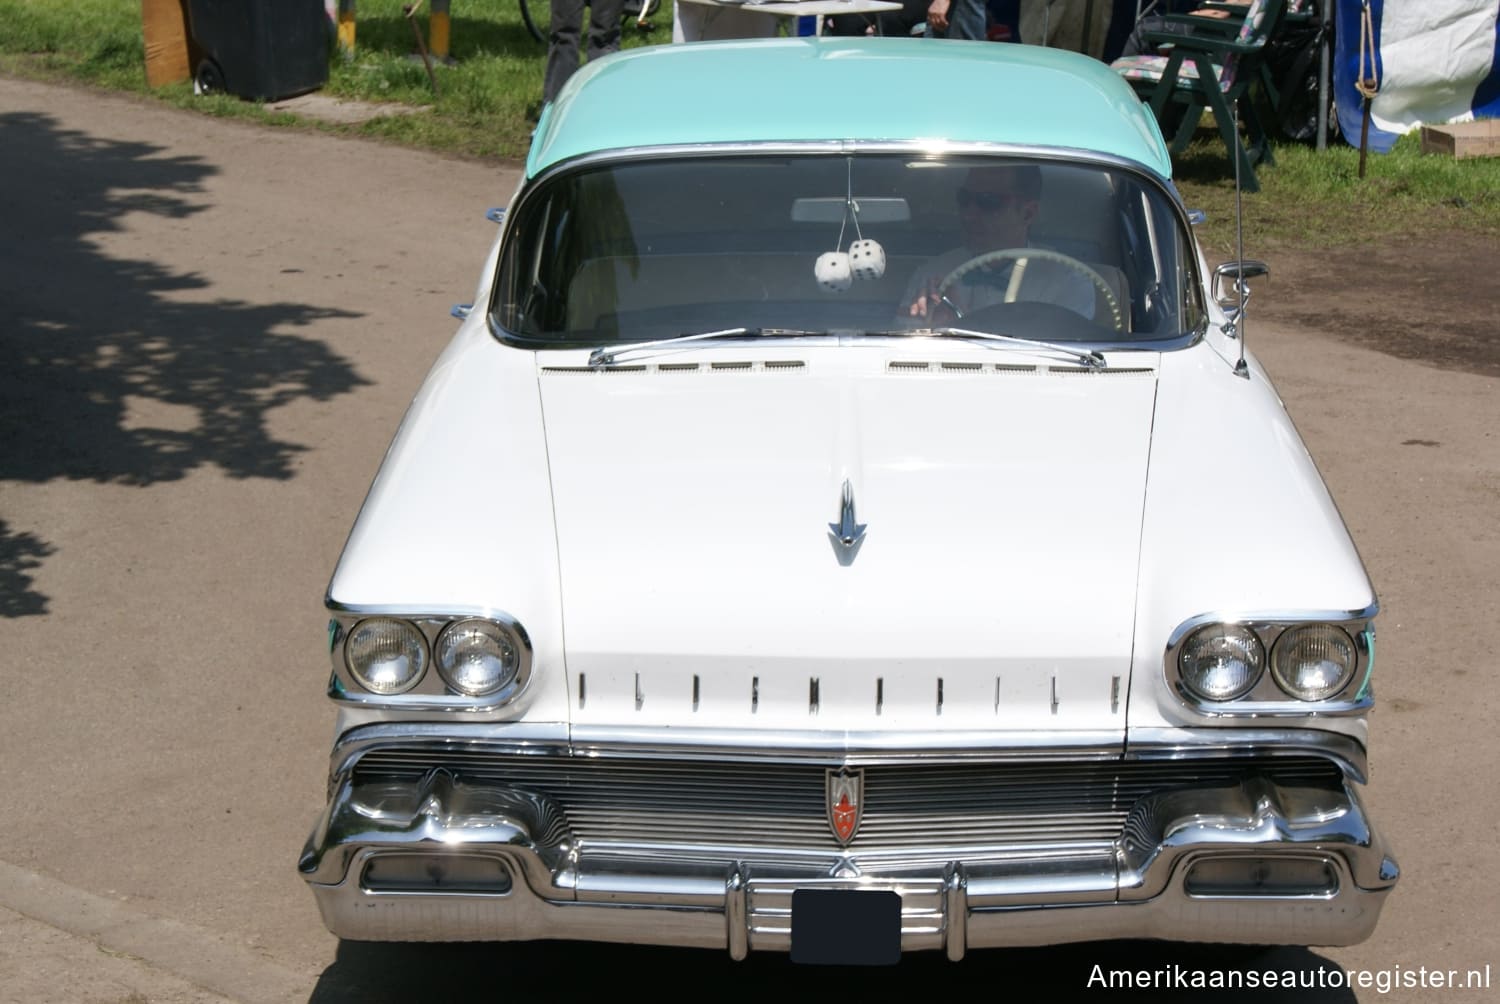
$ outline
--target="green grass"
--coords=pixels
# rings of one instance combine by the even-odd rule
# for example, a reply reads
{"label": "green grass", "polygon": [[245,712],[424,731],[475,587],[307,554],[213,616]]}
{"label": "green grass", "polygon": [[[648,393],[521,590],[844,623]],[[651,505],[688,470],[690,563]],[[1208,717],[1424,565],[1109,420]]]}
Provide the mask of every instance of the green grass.
{"label": "green grass", "polygon": [[30,74],[63,76],[114,89],[145,90],[143,71],[143,44],[139,4],[123,0],[71,0],[68,4],[49,0],[0,0],[0,68],[7,71],[28,70]]}
{"label": "green grass", "polygon": [[[1458,230],[1500,238],[1500,158],[1457,159],[1421,153],[1418,132],[1401,137],[1390,153],[1367,155],[1365,178],[1359,178],[1359,150],[1337,141],[1320,153],[1313,146],[1288,143],[1274,146],[1275,163],[1256,167],[1262,191],[1243,195],[1247,252],[1287,247],[1316,248],[1370,245],[1398,238],[1434,238]],[[1209,218],[1198,233],[1210,256],[1228,257],[1233,251],[1235,203],[1232,166],[1216,133],[1204,128],[1175,166],[1179,188],[1190,207],[1204,209]]]}
{"label": "green grass", "polygon": [[[546,46],[530,36],[520,17],[518,0],[460,0],[452,6],[451,53],[458,65],[436,67],[437,95],[419,59],[411,23],[402,13],[403,0],[359,0],[354,58],[333,54],[325,94],[336,97],[428,107],[419,115],[385,117],[355,127],[297,121],[296,116],[278,115],[230,96],[199,97],[186,82],[152,90],[145,84],[141,0],[0,0],[0,72],[44,79],[70,79],[114,90],[149,93],[164,102],[217,115],[255,118],[279,125],[297,125],[374,137],[413,146],[474,156],[520,160],[526,153],[531,127],[526,113],[540,102]],[[671,42],[671,2],[651,19],[652,31],[643,31],[627,20],[622,37],[624,47]],[[427,20],[425,4],[414,19],[426,38]]]}
{"label": "green grass", "polygon": [[[357,47],[352,60],[335,54],[324,93],[337,97],[425,106],[421,114],[380,118],[355,127],[308,121],[227,96],[199,97],[186,82],[152,90],[145,83],[140,0],[0,0],[0,73],[76,81],[103,88],[151,95],[156,100],[209,114],[257,119],[272,125],[319,129],[476,157],[520,160],[529,146],[529,113],[540,100],[546,49],[525,31],[516,0],[461,0],[454,4],[451,50],[459,65],[438,68],[436,96],[421,62],[411,59],[416,44],[400,0],[358,0]],[[1365,179],[1358,178],[1358,151],[1340,142],[1320,153],[1309,146],[1286,144],[1275,147],[1275,164],[1257,168],[1263,191],[1244,194],[1246,250],[1355,246],[1393,239],[1436,239],[1457,229],[1500,237],[1500,158],[1455,159],[1421,154],[1417,135],[1405,136],[1390,154],[1369,156]],[[1228,157],[1212,129],[1205,127],[1176,165],[1177,183],[1188,204],[1209,214],[1199,233],[1211,258],[1229,256],[1234,244],[1234,190]],[[670,42],[672,0],[665,0],[648,33],[627,22],[623,37],[625,47]],[[642,95],[642,114],[669,114],[669,95]],[[426,32],[425,7],[415,21]]]}

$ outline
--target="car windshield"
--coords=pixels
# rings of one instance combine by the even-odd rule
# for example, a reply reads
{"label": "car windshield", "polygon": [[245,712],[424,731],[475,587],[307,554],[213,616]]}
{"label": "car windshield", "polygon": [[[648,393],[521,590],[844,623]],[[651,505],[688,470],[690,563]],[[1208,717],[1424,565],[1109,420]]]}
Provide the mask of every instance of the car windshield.
{"label": "car windshield", "polygon": [[519,201],[503,253],[490,311],[505,340],[531,347],[595,347],[728,329],[887,332],[956,328],[1055,342],[1115,345],[1176,338],[1198,327],[1202,314],[1191,272],[1195,259],[1177,213],[1161,187],[1124,169],[1101,164],[1011,158],[812,153],[804,155],[671,157],[596,164],[553,176]]}

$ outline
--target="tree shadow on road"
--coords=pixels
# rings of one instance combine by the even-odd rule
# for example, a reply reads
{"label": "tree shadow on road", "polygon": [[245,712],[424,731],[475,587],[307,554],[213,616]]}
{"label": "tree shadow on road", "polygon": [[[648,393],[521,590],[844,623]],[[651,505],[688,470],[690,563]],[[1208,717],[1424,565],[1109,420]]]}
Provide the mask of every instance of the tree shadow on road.
{"label": "tree shadow on road", "polygon": [[[234,478],[291,478],[302,445],[276,438],[266,426],[269,411],[300,398],[325,400],[366,383],[349,362],[318,340],[286,332],[352,313],[298,302],[252,303],[204,296],[212,287],[201,275],[176,273],[153,262],[107,255],[95,241],[119,233],[118,246],[128,246],[127,214],[145,213],[189,223],[207,207],[202,183],[218,169],[199,158],[175,156],[152,144],[108,140],[65,129],[44,113],[0,113],[0,148],[6,152],[0,191],[0,369],[0,483],[69,479],[143,486],[179,478],[210,463]],[[26,574],[56,548],[21,528],[0,532],[0,617],[44,613],[47,601]]]}
{"label": "tree shadow on road", "polygon": [[[310,997],[310,1004],[376,1004],[438,1000],[449,1002],[505,1000],[509,1002],[600,1001],[640,995],[651,1001],[758,1001],[782,999],[844,1001],[923,1000],[952,994],[941,989],[961,979],[979,999],[1029,1000],[1098,998],[1136,1002],[1216,1001],[1225,1004],[1262,1004],[1268,997],[1291,1004],[1353,1004],[1357,999],[1341,966],[1306,949],[1287,947],[1256,951],[1238,946],[1194,946],[1160,942],[1108,942],[1040,948],[972,951],[957,965],[938,952],[907,954],[897,967],[848,968],[793,965],[784,954],[756,954],[737,964],[720,951],[555,942],[424,945],[344,942]],[[1279,983],[1273,990],[1265,984],[1270,972]],[[1290,978],[1291,989],[1278,985]],[[1220,989],[1207,981],[1224,981]]]}
{"label": "tree shadow on road", "polygon": [[13,618],[47,613],[47,598],[32,589],[30,572],[40,565],[41,559],[51,554],[54,548],[30,533],[13,533],[4,519],[0,519],[0,617]]}

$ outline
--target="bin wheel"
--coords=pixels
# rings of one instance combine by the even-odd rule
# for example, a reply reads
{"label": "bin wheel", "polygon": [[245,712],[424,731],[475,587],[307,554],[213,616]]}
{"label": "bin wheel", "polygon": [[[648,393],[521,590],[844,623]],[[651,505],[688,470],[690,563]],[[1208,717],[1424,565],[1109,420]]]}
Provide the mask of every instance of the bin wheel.
{"label": "bin wheel", "polygon": [[225,93],[226,88],[222,71],[216,62],[211,59],[204,59],[198,65],[194,79],[196,93],[205,95]]}

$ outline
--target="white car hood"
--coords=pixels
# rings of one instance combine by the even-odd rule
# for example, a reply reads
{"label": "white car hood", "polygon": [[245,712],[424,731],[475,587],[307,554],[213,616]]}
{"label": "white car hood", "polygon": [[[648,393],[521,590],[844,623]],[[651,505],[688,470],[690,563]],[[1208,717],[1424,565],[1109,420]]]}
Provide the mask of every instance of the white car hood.
{"label": "white car hood", "polygon": [[[566,657],[575,724],[620,727],[786,728],[800,730],[1037,733],[1076,732],[1081,742],[1122,735],[1132,644],[1143,503],[1156,383],[1154,361],[1099,372],[995,363],[998,353],[970,350],[958,365],[846,349],[776,358],[703,354],[696,369],[682,361],[608,370],[542,366],[539,374],[557,530]],[[865,536],[850,560],[832,540],[846,480]]]}

